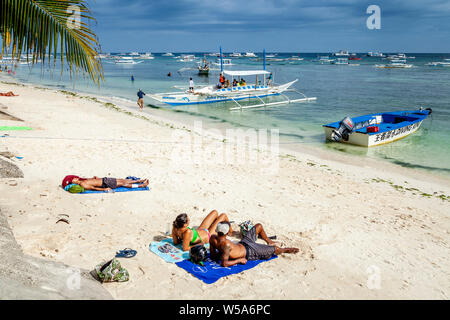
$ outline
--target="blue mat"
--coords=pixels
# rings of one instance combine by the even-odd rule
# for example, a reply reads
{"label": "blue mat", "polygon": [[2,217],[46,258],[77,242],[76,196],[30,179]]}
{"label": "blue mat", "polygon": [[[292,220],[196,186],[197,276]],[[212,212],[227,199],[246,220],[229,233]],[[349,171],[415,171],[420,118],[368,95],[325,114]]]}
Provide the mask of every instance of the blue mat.
{"label": "blue mat", "polygon": [[[142,191],[149,190],[151,189],[147,186],[148,187],[138,188],[133,188],[119,187],[115,189],[112,190],[115,191],[110,193],[114,193],[121,192],[138,191]],[[91,190],[87,190],[85,191],[77,194],[99,193],[108,193],[108,191],[101,191]]]}
{"label": "blue mat", "polygon": [[177,266],[185,270],[193,275],[207,284],[211,284],[223,277],[241,272],[252,268],[263,262],[273,260],[278,256],[274,255],[270,259],[266,260],[249,260],[245,265],[239,264],[229,267],[223,267],[217,262],[213,261],[208,257],[207,261],[201,266],[193,263],[188,260],[184,260],[176,263]]}

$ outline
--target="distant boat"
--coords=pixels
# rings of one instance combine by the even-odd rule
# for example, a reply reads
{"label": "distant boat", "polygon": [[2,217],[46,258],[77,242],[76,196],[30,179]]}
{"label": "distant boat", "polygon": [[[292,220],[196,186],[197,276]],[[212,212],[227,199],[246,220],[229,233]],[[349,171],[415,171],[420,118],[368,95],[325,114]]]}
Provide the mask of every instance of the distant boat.
{"label": "distant boat", "polygon": [[352,60],[360,60],[362,59],[355,54],[350,54],[349,58],[347,59]]}
{"label": "distant boat", "polygon": [[305,59],[300,57],[296,55],[294,56],[292,56],[286,60],[295,61],[301,61]]}
{"label": "distant boat", "polygon": [[391,69],[396,68],[411,68],[414,66],[411,64],[406,64],[406,60],[391,60],[391,63],[387,64],[378,64],[374,66],[377,68],[387,68]]}
{"label": "distant boat", "polygon": [[313,61],[318,62],[321,64],[329,64],[334,61],[334,59],[330,59],[330,57],[328,56],[320,56],[315,60]]}
{"label": "distant boat", "polygon": [[380,113],[371,114],[352,118],[347,117],[339,122],[335,122],[323,125],[325,132],[326,139],[332,141],[346,143],[366,147],[370,147],[389,143],[401,139],[418,130],[423,121],[432,113],[431,107],[426,109],[421,108],[417,110]]}
{"label": "distant boat", "polygon": [[139,56],[139,53],[137,52],[130,52],[129,55],[132,56]]}
{"label": "distant boat", "polygon": [[177,61],[184,62],[191,62],[195,60],[196,59],[195,55],[182,55],[178,58],[181,58]]}
{"label": "distant boat", "polygon": [[[222,65],[225,66],[232,66],[233,64],[232,65],[231,59],[222,59]],[[214,64],[220,66],[221,64],[221,60],[219,59],[218,58]]]}
{"label": "distant boat", "polygon": [[208,75],[210,69],[209,64],[206,59],[203,59],[203,63],[198,65],[198,74],[201,75]]}
{"label": "distant boat", "polygon": [[162,56],[170,57],[174,56],[171,52],[167,52],[167,53],[162,54]]}
{"label": "distant boat", "polygon": [[350,55],[348,51],[344,50],[341,50],[335,53],[333,53],[333,56],[338,57],[348,57]]}
{"label": "distant boat", "polygon": [[233,52],[235,53],[230,54],[229,56],[234,58],[238,58],[242,57],[241,53]]}
{"label": "distant boat", "polygon": [[246,52],[245,55],[245,57],[248,57],[253,58],[258,56],[254,53],[252,52],[251,52]]}
{"label": "distant boat", "polygon": [[348,65],[349,63],[349,59],[347,58],[337,58],[337,59],[332,61],[331,64],[338,65]]}
{"label": "distant boat", "polygon": [[448,60],[449,60],[449,62],[431,62],[426,64],[427,66],[444,67],[450,67],[450,63],[450,59],[445,59]]}
{"label": "distant boat", "polygon": [[115,64],[128,65],[132,65],[137,64],[142,62],[144,61],[136,61],[131,57],[127,56],[123,56],[115,60]]}
{"label": "distant boat", "polygon": [[384,54],[380,52],[368,52],[367,55],[369,57],[384,57]]}
{"label": "distant boat", "polygon": [[155,59],[155,58],[152,54],[148,52],[149,53],[142,54],[138,57],[141,59],[147,59],[145,60]]}

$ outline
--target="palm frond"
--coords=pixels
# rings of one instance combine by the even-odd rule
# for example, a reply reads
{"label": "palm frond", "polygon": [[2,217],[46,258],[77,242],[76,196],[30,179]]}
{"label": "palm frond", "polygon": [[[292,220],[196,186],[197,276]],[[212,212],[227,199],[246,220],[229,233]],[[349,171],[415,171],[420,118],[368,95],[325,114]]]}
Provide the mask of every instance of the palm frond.
{"label": "palm frond", "polygon": [[[0,0],[0,33],[2,37],[2,55],[9,49],[14,58],[19,58],[23,53],[32,58],[30,62],[35,63],[40,59],[44,63],[51,60],[51,54],[55,64],[58,51],[61,55],[61,64],[65,61],[69,66],[71,74],[78,73],[87,74],[97,85],[103,77],[103,70],[100,62],[97,57],[100,49],[97,37],[89,27],[89,23],[95,21],[85,0]],[[9,36],[11,43],[7,42]]]}

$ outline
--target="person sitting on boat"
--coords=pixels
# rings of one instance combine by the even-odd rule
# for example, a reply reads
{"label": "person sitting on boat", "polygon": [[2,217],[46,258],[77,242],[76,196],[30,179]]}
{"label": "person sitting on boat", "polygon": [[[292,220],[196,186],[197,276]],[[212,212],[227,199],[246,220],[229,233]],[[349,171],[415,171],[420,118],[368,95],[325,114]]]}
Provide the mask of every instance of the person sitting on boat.
{"label": "person sitting on boat", "polygon": [[232,83],[233,87],[236,87],[238,84],[237,80],[235,78],[233,81],[233,85]]}
{"label": "person sitting on boat", "polygon": [[212,210],[204,219],[198,228],[193,228],[189,227],[190,219],[186,213],[179,214],[173,222],[172,235],[173,243],[176,245],[181,243],[183,251],[188,251],[192,247],[196,245],[208,243],[212,235],[216,235],[216,229],[218,224],[225,221],[229,223],[229,218],[225,213],[219,214],[216,210]]}
{"label": "person sitting on boat", "polygon": [[225,81],[225,88],[228,88],[229,86],[229,81],[227,78]]}
{"label": "person sitting on boat", "polygon": [[246,84],[245,80],[242,78],[240,82],[241,87],[242,86],[245,86]]}
{"label": "person sitting on boat", "polygon": [[92,178],[81,178],[77,176],[67,176],[63,181],[62,186],[65,187],[69,184],[78,184],[86,190],[91,190],[102,191],[115,189],[119,187],[134,188],[139,188],[146,187],[149,183],[149,179],[140,179],[136,180],[128,179],[119,179],[106,177],[102,178],[99,178],[95,176]]}
{"label": "person sitting on boat", "polygon": [[194,83],[192,78],[191,76],[189,83],[189,92],[194,93]]}
{"label": "person sitting on boat", "polygon": [[[248,260],[264,260],[268,259],[274,255],[278,255],[284,253],[299,253],[299,248],[281,248],[275,245],[277,244],[269,239],[264,230],[263,226],[259,223],[257,224],[248,231],[246,233],[240,242],[236,244],[227,239],[227,235],[231,235],[231,226],[229,222],[225,221],[218,224],[216,231],[218,235],[212,235],[210,241],[210,256],[212,260],[221,261],[222,267],[227,267],[238,264],[246,264]],[[268,245],[262,244],[256,242],[258,237],[262,238]]]}
{"label": "person sitting on boat", "polygon": [[272,81],[273,77],[271,72],[267,79],[268,80],[267,85],[269,85],[269,87],[272,83]]}

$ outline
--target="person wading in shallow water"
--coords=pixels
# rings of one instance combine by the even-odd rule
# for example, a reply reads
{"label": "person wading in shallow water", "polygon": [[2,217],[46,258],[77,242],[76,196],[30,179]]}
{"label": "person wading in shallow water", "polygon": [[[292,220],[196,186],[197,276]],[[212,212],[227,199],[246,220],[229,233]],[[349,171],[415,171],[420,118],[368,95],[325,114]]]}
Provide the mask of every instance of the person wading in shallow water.
{"label": "person wading in shallow water", "polygon": [[139,91],[137,93],[138,99],[137,103],[141,111],[143,110],[144,102],[143,98],[145,95],[145,94],[140,88]]}

